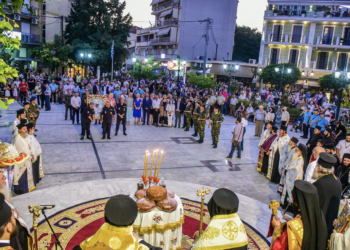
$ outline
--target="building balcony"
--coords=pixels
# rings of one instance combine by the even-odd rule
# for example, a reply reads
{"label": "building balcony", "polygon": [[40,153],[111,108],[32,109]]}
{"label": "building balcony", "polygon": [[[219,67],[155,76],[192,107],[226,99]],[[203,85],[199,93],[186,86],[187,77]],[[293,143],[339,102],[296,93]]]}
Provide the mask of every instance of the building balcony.
{"label": "building balcony", "polygon": [[315,45],[319,47],[338,48],[349,49],[350,47],[350,40],[339,37],[329,38],[322,38],[321,36],[317,36]]}
{"label": "building balcony", "polygon": [[264,15],[264,19],[269,20],[300,20],[304,21],[321,22],[327,21],[334,22],[348,22],[350,19],[350,14],[349,12],[349,17],[347,14],[343,13],[332,15],[326,15],[326,12],[307,11],[306,14],[302,14],[300,10],[299,11],[285,10],[285,12],[273,13],[273,11],[271,10],[266,10]]}
{"label": "building balcony", "polygon": [[145,47],[149,46],[149,41],[144,41],[140,42],[136,42],[136,47]]}
{"label": "building balcony", "polygon": [[21,33],[21,42],[25,43],[40,44],[40,36],[38,35],[26,33]]}
{"label": "building balcony", "polygon": [[324,62],[310,61],[310,68],[314,70],[315,71],[333,72],[335,71],[336,62]]}
{"label": "building balcony", "polygon": [[163,21],[158,20],[156,23],[156,25],[155,25],[150,29],[153,30],[158,28],[162,28],[168,26],[177,26],[178,24],[178,19],[174,18],[170,18],[172,19],[168,19]]}
{"label": "building balcony", "polygon": [[21,12],[21,14],[24,18],[25,16],[30,17],[37,17],[39,14],[39,8],[31,6],[31,8],[33,12],[33,15],[26,7],[22,7]]}
{"label": "building balcony", "polygon": [[150,40],[150,44],[154,44],[165,43],[171,42],[170,39],[171,41],[170,37],[163,37],[159,38],[153,39]]}
{"label": "building balcony", "polygon": [[293,45],[303,45],[307,44],[308,37],[305,34],[304,36],[298,35],[294,35],[284,34],[286,35],[278,34],[280,35],[274,34],[268,34],[266,41],[263,41],[269,44],[274,44]]}
{"label": "building balcony", "polygon": [[165,10],[168,9],[176,7],[178,8],[180,5],[181,4],[177,1],[171,1],[173,2],[169,2],[162,4],[160,3],[159,5],[155,6],[152,8],[152,12],[151,14],[153,15]]}

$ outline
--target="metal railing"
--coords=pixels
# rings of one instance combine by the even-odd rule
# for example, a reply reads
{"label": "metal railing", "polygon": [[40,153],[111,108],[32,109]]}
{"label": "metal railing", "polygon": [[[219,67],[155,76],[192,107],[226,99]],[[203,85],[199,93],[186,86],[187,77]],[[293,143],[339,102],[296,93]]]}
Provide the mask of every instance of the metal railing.
{"label": "metal railing", "polygon": [[292,35],[291,38],[291,43],[302,43],[302,35]]}
{"label": "metal railing", "polygon": [[154,12],[162,10],[169,7],[179,7],[180,5],[180,3],[168,2],[170,3],[167,3],[157,6],[153,8],[152,7],[152,12]]}
{"label": "metal railing", "polygon": [[31,6],[30,8],[32,9],[33,13],[33,15],[24,5],[21,9],[21,13],[22,15],[33,16],[37,16],[39,13],[39,8]]}
{"label": "metal railing", "polygon": [[270,39],[270,41],[275,42],[281,42],[282,40],[282,34],[271,34]]}
{"label": "metal railing", "polygon": [[40,43],[40,37],[39,35],[24,33],[22,33],[21,36],[21,42],[27,42],[36,43]]}
{"label": "metal railing", "polygon": [[341,41],[341,45],[346,46],[350,46],[350,39],[343,39],[342,37]]}
{"label": "metal railing", "polygon": [[178,23],[178,19],[171,18],[173,19],[169,19],[162,21],[164,22],[158,21],[157,21],[155,25],[151,28],[155,29],[153,28],[158,28],[162,26],[171,25],[177,25]]}
{"label": "metal railing", "polygon": [[333,38],[331,38],[323,37],[321,41],[321,44],[327,44],[331,45],[333,40]]}
{"label": "metal railing", "polygon": [[317,61],[316,64],[316,69],[331,70],[332,68],[333,63],[332,62],[328,62],[321,60],[323,61]]}
{"label": "metal railing", "polygon": [[170,37],[163,37],[159,38],[153,39],[150,40],[150,44],[158,43],[165,42],[170,42]]}

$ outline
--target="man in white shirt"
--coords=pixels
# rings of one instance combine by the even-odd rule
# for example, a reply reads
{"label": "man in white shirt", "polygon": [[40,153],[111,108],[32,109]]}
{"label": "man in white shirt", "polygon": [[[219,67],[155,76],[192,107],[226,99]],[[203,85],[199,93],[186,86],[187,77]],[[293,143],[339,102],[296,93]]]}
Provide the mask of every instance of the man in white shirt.
{"label": "man in white shirt", "polygon": [[254,120],[254,108],[253,108],[251,103],[250,103],[246,111],[247,113],[247,117],[248,121],[251,115]]}
{"label": "man in white shirt", "polygon": [[236,109],[236,105],[238,102],[238,101],[235,95],[233,95],[230,101],[230,111],[229,115],[232,116],[234,115]]}
{"label": "man in white shirt", "polygon": [[316,160],[310,163],[309,164],[306,170],[304,178],[307,182],[313,183],[318,180],[317,179],[315,175],[315,171],[320,152],[325,152],[325,149],[322,147],[316,147],[313,151],[313,155]]}
{"label": "man in white shirt", "polygon": [[74,120],[76,114],[77,116],[77,124],[81,124],[79,122],[79,110],[81,103],[81,98],[79,97],[77,91],[75,94],[74,92],[74,97],[71,98],[71,104],[73,112],[72,117],[72,124],[74,124]]}
{"label": "man in white shirt", "polygon": [[350,153],[350,134],[347,134],[346,136],[346,140],[340,140],[336,148],[337,150],[337,155],[340,161],[340,163],[342,163],[343,155],[346,153]]}
{"label": "man in white shirt", "polygon": [[161,100],[162,99],[159,99],[157,95],[156,95],[152,102],[152,106],[154,110],[153,119],[153,124],[151,125],[159,126],[158,123],[159,112],[159,108]]}
{"label": "man in white shirt", "polygon": [[67,95],[68,93],[68,91],[69,89],[71,94],[72,92],[72,86],[68,84],[66,85],[64,85],[64,94]]}
{"label": "man in white shirt", "polygon": [[19,80],[19,78],[15,78],[17,79],[12,83],[16,84],[17,89],[18,88],[20,83],[21,83]]}

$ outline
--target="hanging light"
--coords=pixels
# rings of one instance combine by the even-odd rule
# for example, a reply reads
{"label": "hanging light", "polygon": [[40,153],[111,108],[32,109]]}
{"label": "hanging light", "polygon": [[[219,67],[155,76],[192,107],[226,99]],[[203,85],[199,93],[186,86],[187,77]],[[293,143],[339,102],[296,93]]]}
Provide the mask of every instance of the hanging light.
{"label": "hanging light", "polygon": [[224,63],[223,68],[226,69],[227,69],[227,63]]}
{"label": "hanging light", "polygon": [[133,62],[136,62],[136,58],[134,56],[132,59]]}
{"label": "hanging light", "polygon": [[313,70],[312,72],[311,70],[311,76],[315,75],[314,74]]}
{"label": "hanging light", "polygon": [[279,68],[277,66],[275,69],[275,72],[279,72]]}
{"label": "hanging light", "polygon": [[148,61],[148,59],[146,58],[144,60],[146,64]]}
{"label": "hanging light", "polygon": [[82,53],[79,54],[81,55],[79,56],[84,57],[84,54]]}
{"label": "hanging light", "polygon": [[303,69],[302,74],[302,76],[305,76],[305,71]]}
{"label": "hanging light", "polygon": [[88,56],[90,59],[92,55],[89,53]]}
{"label": "hanging light", "polygon": [[340,77],[340,73],[341,72],[337,71],[335,73],[335,78],[339,78]]}
{"label": "hanging light", "polygon": [[291,73],[292,70],[289,68],[287,70],[288,73]]}
{"label": "hanging light", "polygon": [[238,63],[234,66],[237,71],[239,68],[239,64]]}

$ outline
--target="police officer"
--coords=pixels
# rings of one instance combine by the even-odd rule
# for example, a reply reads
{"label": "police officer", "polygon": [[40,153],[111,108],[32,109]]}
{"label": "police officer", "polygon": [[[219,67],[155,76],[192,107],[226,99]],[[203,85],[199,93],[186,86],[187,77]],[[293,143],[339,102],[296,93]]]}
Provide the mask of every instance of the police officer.
{"label": "police officer", "polygon": [[213,148],[217,148],[217,145],[219,137],[221,125],[224,119],[222,115],[219,111],[219,107],[217,106],[214,107],[214,112],[212,113],[208,127],[209,129],[211,124],[212,128],[211,133],[212,137],[213,143],[212,142]]}
{"label": "police officer", "polygon": [[87,106],[85,107],[82,113],[81,122],[82,127],[82,131],[81,140],[83,140],[85,135],[85,131],[86,131],[87,139],[91,139],[90,134],[90,126],[92,121],[93,123],[95,113],[94,108],[94,103],[92,102]]}
{"label": "police officer", "polygon": [[204,141],[204,135],[206,122],[207,118],[207,114],[205,110],[205,105],[202,105],[200,108],[200,114],[198,118],[198,131],[200,138],[200,139],[196,141],[199,143],[203,143]]}
{"label": "police officer", "polygon": [[101,112],[101,118],[103,131],[103,135],[102,139],[105,139],[105,135],[107,134],[107,139],[111,139],[110,136],[110,130],[114,120],[115,120],[115,111],[113,107],[111,107],[110,102],[107,101],[105,107],[104,106]]}
{"label": "police officer", "polygon": [[191,123],[192,107],[192,102],[189,98],[187,101],[187,105],[184,112],[184,117],[186,121],[186,127],[185,131],[189,131],[189,130]]}
{"label": "police officer", "polygon": [[118,104],[117,104],[116,108],[117,114],[117,118],[116,129],[115,136],[117,136],[119,128],[120,123],[122,122],[123,128],[123,135],[127,136],[126,131],[126,111],[127,107],[125,103],[124,104],[124,99],[123,96]]}
{"label": "police officer", "polygon": [[194,136],[198,136],[198,119],[200,112],[200,107],[202,103],[201,101],[197,101],[195,105],[195,107],[193,113],[192,118],[194,125],[194,131],[195,133],[191,135]]}

